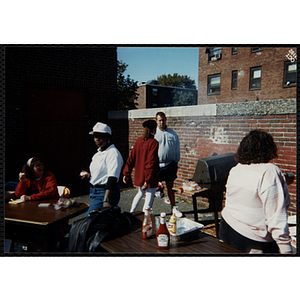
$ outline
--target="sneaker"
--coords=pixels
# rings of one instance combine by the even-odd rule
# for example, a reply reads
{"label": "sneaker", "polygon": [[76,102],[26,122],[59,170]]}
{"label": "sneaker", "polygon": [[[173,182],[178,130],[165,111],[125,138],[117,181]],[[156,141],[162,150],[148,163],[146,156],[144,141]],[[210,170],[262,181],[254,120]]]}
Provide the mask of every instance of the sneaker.
{"label": "sneaker", "polygon": [[178,206],[174,206],[172,212],[173,213],[174,213],[177,218],[179,218],[183,216],[183,214],[178,210]]}
{"label": "sneaker", "polygon": [[170,204],[170,199],[169,198],[165,198],[164,201],[166,204]]}

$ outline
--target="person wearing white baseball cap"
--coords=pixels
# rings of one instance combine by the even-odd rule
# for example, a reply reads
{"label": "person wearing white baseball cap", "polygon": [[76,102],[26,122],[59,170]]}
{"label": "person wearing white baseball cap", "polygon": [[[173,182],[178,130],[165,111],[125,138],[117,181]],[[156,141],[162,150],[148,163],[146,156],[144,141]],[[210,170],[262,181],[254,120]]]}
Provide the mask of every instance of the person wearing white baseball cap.
{"label": "person wearing white baseball cap", "polygon": [[92,135],[95,133],[106,133],[110,135],[110,136],[112,135],[111,130],[111,128],[107,125],[103,123],[99,122],[97,122],[93,128],[93,131],[90,131],[89,134]]}
{"label": "person wearing white baseball cap", "polygon": [[98,147],[97,152],[92,158],[89,169],[89,172],[83,170],[80,174],[82,179],[86,178],[89,179],[90,185],[90,194],[91,204],[85,216],[88,217],[91,211],[104,207],[115,207],[119,203],[120,197],[120,192],[118,184],[120,174],[123,163],[123,160],[121,155],[117,148],[111,142],[112,132],[110,127],[106,124],[99,122],[97,122],[93,128],[88,134],[93,135],[95,144]]}

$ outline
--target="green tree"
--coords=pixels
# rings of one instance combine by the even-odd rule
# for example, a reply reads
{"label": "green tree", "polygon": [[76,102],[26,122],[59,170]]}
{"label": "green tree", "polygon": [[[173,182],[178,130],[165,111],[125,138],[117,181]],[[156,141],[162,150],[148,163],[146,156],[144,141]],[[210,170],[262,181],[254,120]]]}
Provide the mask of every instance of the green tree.
{"label": "green tree", "polygon": [[138,104],[136,101],[138,97],[136,92],[138,87],[137,81],[134,81],[134,80],[130,78],[130,75],[124,76],[124,72],[125,72],[128,65],[128,64],[124,63],[121,61],[117,61],[117,98],[118,96],[117,109],[119,110],[123,110],[136,109]]}
{"label": "green tree", "polygon": [[173,102],[174,100],[174,106],[182,106],[197,105],[197,100],[195,95],[191,92],[187,92],[180,90],[182,91],[174,91]]}
{"label": "green tree", "polygon": [[183,89],[196,89],[195,82],[195,80],[192,80],[189,76],[185,75],[178,75],[178,73],[174,73],[173,75],[170,74],[166,75],[162,75],[157,77],[158,83],[160,85],[166,86],[170,86],[182,88],[181,90],[174,89],[173,94],[173,102],[174,106],[181,106],[196,105],[197,103],[197,99],[196,95],[192,93],[193,92],[186,90],[186,91]]}
{"label": "green tree", "polygon": [[167,86],[182,87],[187,88],[196,89],[195,82],[195,80],[192,80],[189,76],[185,75],[178,75],[178,73],[174,73],[172,76],[171,74],[165,75],[166,74],[157,77],[157,78],[159,85]]}

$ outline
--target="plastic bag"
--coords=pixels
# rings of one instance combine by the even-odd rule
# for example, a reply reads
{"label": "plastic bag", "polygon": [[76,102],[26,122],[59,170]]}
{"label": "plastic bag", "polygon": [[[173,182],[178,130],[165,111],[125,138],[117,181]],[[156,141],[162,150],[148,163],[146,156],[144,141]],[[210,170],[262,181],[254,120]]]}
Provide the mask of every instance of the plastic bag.
{"label": "plastic bag", "polygon": [[78,205],[78,203],[74,200],[73,200],[66,198],[61,198],[63,197],[59,198],[59,199],[55,205],[54,203],[54,208],[57,210],[62,208],[65,209],[69,207]]}
{"label": "plastic bag", "polygon": [[196,191],[201,189],[201,187],[194,181],[187,181],[189,182],[184,182],[183,185],[183,191]]}

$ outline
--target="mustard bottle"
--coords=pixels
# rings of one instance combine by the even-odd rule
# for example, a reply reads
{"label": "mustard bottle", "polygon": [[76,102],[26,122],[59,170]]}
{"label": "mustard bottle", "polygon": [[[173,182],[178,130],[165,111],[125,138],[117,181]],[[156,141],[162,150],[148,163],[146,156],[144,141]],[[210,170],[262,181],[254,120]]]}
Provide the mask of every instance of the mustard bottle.
{"label": "mustard bottle", "polygon": [[176,220],[175,213],[173,213],[170,219],[168,224],[168,228],[169,232],[173,234],[177,234],[177,225]]}

